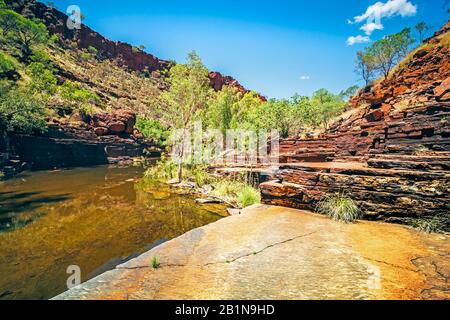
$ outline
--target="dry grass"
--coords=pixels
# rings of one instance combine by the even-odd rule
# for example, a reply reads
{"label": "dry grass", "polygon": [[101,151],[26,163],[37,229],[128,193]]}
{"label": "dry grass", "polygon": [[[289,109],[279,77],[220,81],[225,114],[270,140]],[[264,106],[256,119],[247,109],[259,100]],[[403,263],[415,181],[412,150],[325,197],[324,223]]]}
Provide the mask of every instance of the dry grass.
{"label": "dry grass", "polygon": [[73,74],[79,83],[93,91],[101,98],[108,111],[121,108],[128,108],[133,110],[140,114],[145,114],[152,116],[151,112],[154,108],[151,107],[159,96],[161,91],[159,87],[163,85],[160,79],[144,77],[137,72],[126,70],[113,61],[106,60],[100,61],[91,56],[91,58],[86,57],[87,52],[82,50],[60,50],[56,48],[52,48],[48,50],[52,61],[58,68]]}

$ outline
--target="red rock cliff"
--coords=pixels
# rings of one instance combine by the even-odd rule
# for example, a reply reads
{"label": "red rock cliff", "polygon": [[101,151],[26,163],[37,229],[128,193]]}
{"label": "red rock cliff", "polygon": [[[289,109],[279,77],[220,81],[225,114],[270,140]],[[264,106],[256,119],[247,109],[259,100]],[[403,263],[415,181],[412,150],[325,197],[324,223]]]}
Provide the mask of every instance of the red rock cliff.
{"label": "red rock cliff", "polygon": [[[170,65],[169,61],[163,60],[133,47],[127,43],[111,41],[92,29],[83,24],[79,30],[71,30],[66,27],[67,15],[55,9],[48,7],[44,4],[33,0],[6,0],[5,2],[13,9],[25,16],[30,17],[36,17],[42,20],[46,25],[51,34],[58,34],[64,39],[75,39],[80,48],[94,47],[105,56],[108,58],[117,59],[122,62],[124,66],[137,71],[144,71],[146,68],[149,72],[167,69]],[[228,85],[236,88],[241,92],[248,92],[238,81],[229,76],[224,76],[217,72],[210,72],[211,84],[215,90],[221,90],[224,85]]]}

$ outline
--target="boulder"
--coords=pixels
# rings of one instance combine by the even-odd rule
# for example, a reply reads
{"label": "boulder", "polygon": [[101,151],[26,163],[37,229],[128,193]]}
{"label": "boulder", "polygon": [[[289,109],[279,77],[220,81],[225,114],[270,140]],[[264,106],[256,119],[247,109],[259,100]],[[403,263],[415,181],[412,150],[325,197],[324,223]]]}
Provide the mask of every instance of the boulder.
{"label": "boulder", "polygon": [[94,129],[94,133],[98,136],[102,136],[107,135],[107,134],[109,130],[107,128],[103,127],[98,127]]}
{"label": "boulder", "polygon": [[126,128],[126,124],[125,124],[122,122],[112,122],[110,123],[109,124],[109,129],[112,133],[117,134],[119,134],[125,132]]}

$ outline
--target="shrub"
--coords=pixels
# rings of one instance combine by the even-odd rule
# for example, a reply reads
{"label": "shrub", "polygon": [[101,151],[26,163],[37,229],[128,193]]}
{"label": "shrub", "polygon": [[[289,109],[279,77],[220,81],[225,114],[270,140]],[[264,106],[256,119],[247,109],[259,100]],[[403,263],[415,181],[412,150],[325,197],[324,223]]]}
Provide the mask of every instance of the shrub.
{"label": "shrub", "polygon": [[260,191],[250,186],[245,186],[238,194],[238,201],[244,208],[261,202],[261,196]]}
{"label": "shrub", "polygon": [[88,51],[92,56],[96,56],[98,53],[98,51],[95,47],[89,46],[87,50],[88,50]]}
{"label": "shrub", "polygon": [[170,134],[168,130],[157,120],[150,119],[146,119],[139,116],[136,123],[136,128],[143,134],[145,138],[149,139],[153,139],[154,142],[161,146],[165,146],[167,143]]}
{"label": "shrub", "polygon": [[231,203],[235,203],[242,207],[246,207],[260,202],[261,199],[259,190],[250,186],[245,182],[223,178],[223,179],[218,180],[212,184],[214,188],[212,195],[225,200]]}
{"label": "shrub", "polygon": [[16,71],[16,67],[14,61],[4,54],[0,52],[0,78],[1,78],[10,74]]}
{"label": "shrub", "polygon": [[34,131],[44,131],[46,127],[45,112],[45,108],[42,102],[26,91],[15,89],[11,89],[8,93],[0,97],[0,127],[10,131],[25,133],[31,133]]}
{"label": "shrub", "polygon": [[84,117],[91,116],[95,114],[96,112],[95,107],[89,104],[81,104],[78,108],[78,110],[81,116]]}
{"label": "shrub", "polygon": [[323,198],[317,205],[317,211],[328,216],[336,221],[341,221],[347,223],[352,222],[356,220],[360,217],[360,210],[354,201],[343,193],[337,193],[333,195],[328,195]]}
{"label": "shrub", "polygon": [[51,69],[53,68],[53,65],[51,60],[48,54],[44,50],[34,49],[33,52],[32,56],[30,58],[32,62],[44,64],[46,68]]}
{"label": "shrub", "polygon": [[82,89],[79,84],[68,80],[64,82],[64,83],[60,88],[60,93],[61,97],[70,101],[95,104],[100,104],[101,100],[98,95],[91,91],[86,89]]}
{"label": "shrub", "polygon": [[422,232],[429,233],[442,233],[448,230],[449,219],[443,216],[436,216],[434,217],[430,217],[410,219],[407,224],[418,230]]}
{"label": "shrub", "polygon": [[160,161],[159,161],[152,167],[148,169],[145,173],[145,178],[152,179],[160,180],[161,179],[170,179],[174,178],[177,174],[177,166],[174,162],[169,159],[166,159],[165,156],[162,156]]}
{"label": "shrub", "polygon": [[28,67],[28,71],[31,76],[32,80],[31,87],[34,90],[38,93],[43,93],[54,94],[56,91],[57,83],[57,79],[54,75],[52,70],[48,69],[47,66],[40,62],[32,62]]}

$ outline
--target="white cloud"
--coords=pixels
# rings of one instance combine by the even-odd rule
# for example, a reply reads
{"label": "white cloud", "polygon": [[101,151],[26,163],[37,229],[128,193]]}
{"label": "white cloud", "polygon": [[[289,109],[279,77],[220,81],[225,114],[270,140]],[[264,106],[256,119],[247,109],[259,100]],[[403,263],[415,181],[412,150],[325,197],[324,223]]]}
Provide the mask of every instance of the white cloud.
{"label": "white cloud", "polygon": [[417,6],[413,4],[408,0],[388,0],[386,3],[378,2],[368,7],[365,13],[361,15],[355,17],[350,21],[352,24],[365,22],[361,28],[368,37],[376,30],[382,30],[384,27],[382,23],[382,18],[388,18],[396,16],[406,17],[413,16],[417,13]]}
{"label": "white cloud", "polygon": [[308,75],[302,75],[304,76],[300,76],[300,80],[310,80],[310,76]]}
{"label": "white cloud", "polygon": [[352,36],[347,39],[347,43],[350,47],[351,46],[358,43],[365,43],[370,42],[370,40],[369,36],[365,36],[360,35],[356,36]]}
{"label": "white cloud", "polygon": [[372,31],[379,30],[383,30],[384,28],[384,26],[382,24],[378,23],[365,23],[360,29],[366,32],[364,33],[369,36],[374,32]]}

